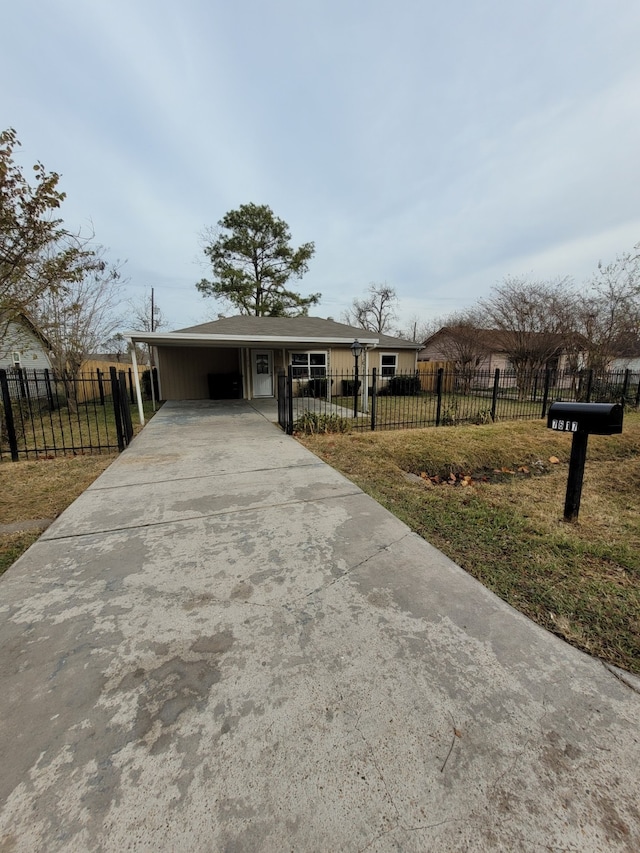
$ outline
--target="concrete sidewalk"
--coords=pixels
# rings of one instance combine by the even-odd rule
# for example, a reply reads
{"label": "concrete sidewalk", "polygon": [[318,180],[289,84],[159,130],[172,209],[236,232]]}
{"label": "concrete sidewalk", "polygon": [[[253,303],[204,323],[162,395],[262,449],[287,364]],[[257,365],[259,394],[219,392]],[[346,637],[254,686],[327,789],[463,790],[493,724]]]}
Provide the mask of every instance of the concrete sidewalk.
{"label": "concrete sidewalk", "polygon": [[166,404],[133,443],[0,580],[0,851],[329,851],[636,851],[640,849],[640,698],[637,679],[621,677],[542,630],[503,603],[367,496],[243,402]]}

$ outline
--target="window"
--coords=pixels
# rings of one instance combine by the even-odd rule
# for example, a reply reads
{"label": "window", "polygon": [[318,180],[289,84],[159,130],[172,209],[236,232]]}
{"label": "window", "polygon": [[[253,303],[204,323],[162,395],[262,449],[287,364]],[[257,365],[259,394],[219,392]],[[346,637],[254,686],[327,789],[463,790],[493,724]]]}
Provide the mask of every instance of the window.
{"label": "window", "polygon": [[15,367],[20,367],[21,363],[21,353],[16,351],[15,350],[12,354],[12,358],[14,366]]}
{"label": "window", "polygon": [[270,359],[268,354],[263,354],[261,353],[256,355],[256,374],[261,375],[269,375],[270,371],[269,366]]}
{"label": "window", "polygon": [[395,376],[397,365],[397,354],[381,354],[381,376],[389,378]]}
{"label": "window", "polygon": [[317,378],[326,376],[327,356],[326,352],[295,352],[291,354],[291,359],[293,378],[299,379],[304,378]]}

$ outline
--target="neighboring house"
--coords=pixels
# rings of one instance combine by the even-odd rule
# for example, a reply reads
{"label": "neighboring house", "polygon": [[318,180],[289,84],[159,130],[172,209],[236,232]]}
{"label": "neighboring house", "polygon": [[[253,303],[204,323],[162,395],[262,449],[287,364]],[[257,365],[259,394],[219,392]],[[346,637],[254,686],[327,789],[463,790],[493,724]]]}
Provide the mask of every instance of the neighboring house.
{"label": "neighboring house", "polygon": [[[442,327],[439,331],[428,338],[424,343],[418,354],[418,362],[441,361],[464,361],[470,369],[482,371],[494,371],[498,368],[502,371],[513,369],[504,339],[504,334],[500,330]],[[547,366],[562,372],[569,368],[569,358],[560,336],[555,336],[557,340],[552,357],[548,359]]]}
{"label": "neighboring house", "polygon": [[15,320],[5,321],[0,316],[0,368],[10,371],[18,369],[36,370],[51,369],[51,364],[48,353],[50,349],[49,343],[25,315],[21,315]]}
{"label": "neighboring house", "polygon": [[167,400],[225,398],[241,397],[245,399],[277,397],[277,374],[291,365],[294,378],[300,386],[316,378],[353,373],[354,359],[350,346],[357,338],[365,349],[359,361],[360,374],[370,373],[375,367],[382,382],[397,374],[416,371],[419,344],[316,317],[262,317],[239,315],[172,332],[128,332],[124,335],[133,342],[150,344],[155,348],[161,399]]}
{"label": "neighboring house", "polygon": [[620,341],[618,351],[610,366],[612,371],[620,371],[629,370],[635,373],[640,371],[640,339],[632,336],[628,336]]}

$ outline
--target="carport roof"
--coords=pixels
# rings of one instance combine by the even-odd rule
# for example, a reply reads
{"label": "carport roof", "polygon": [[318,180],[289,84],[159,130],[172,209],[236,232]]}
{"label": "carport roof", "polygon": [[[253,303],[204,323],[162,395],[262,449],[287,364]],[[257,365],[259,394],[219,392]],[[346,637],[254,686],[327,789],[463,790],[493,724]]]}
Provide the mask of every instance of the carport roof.
{"label": "carport roof", "polygon": [[420,344],[383,334],[371,333],[363,329],[316,317],[260,317],[239,315],[205,323],[171,332],[126,332],[125,336],[135,342],[151,344],[155,346],[205,346],[302,345],[333,345],[350,346],[355,338],[369,348],[420,349]]}

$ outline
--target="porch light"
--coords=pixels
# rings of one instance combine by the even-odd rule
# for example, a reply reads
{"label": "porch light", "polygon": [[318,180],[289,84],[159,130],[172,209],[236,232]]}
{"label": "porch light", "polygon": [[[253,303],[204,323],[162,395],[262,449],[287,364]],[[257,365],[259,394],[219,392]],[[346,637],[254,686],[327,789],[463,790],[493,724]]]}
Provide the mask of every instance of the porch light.
{"label": "porch light", "polygon": [[350,347],[354,357],[355,368],[354,371],[353,394],[353,417],[357,419],[358,413],[358,394],[360,382],[359,379],[359,367],[358,362],[363,350],[363,347],[357,338],[355,339]]}

